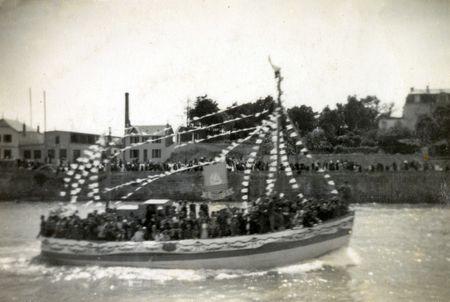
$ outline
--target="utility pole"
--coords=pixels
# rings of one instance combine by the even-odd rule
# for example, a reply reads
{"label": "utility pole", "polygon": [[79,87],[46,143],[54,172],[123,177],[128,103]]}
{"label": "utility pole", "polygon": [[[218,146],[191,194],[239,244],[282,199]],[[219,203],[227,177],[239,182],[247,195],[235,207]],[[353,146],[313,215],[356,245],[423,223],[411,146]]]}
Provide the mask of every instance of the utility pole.
{"label": "utility pole", "polygon": [[46,132],[47,128],[47,114],[46,97],[46,92],[44,89],[43,94],[43,98],[44,114],[44,133]]}
{"label": "utility pole", "polygon": [[30,118],[30,126],[32,129],[33,125],[32,110],[32,95],[31,86],[29,89],[29,102]]}
{"label": "utility pole", "polygon": [[[106,141],[106,159],[105,166],[106,174],[107,182],[106,180],[107,186],[109,189],[111,186],[111,166],[112,154],[111,149],[112,151],[112,146],[111,141],[112,143],[111,127],[109,127],[108,131],[108,135]],[[109,207],[109,205],[111,198],[111,191],[108,191],[106,198],[107,198],[105,205],[105,211],[107,211]]]}

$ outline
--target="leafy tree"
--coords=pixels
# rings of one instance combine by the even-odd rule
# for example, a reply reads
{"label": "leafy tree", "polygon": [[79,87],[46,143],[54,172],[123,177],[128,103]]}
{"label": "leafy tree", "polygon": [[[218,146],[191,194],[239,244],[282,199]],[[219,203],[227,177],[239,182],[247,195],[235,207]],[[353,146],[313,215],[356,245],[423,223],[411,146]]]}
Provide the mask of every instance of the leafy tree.
{"label": "leafy tree", "polygon": [[223,121],[223,117],[220,113],[197,121],[194,120],[195,117],[199,117],[219,111],[219,108],[217,102],[213,100],[206,95],[197,97],[193,108],[188,111],[188,116],[191,121],[193,125],[198,126],[209,125],[222,122]]}
{"label": "leafy tree", "polygon": [[332,147],[330,143],[327,138],[326,134],[324,130],[319,128],[317,128],[312,131],[306,135],[306,143],[307,147],[311,150],[320,151],[328,151],[332,150]]}
{"label": "leafy tree", "polygon": [[[275,106],[275,102],[271,96],[267,96],[267,97],[259,99],[255,102],[251,102],[245,103],[235,108],[231,109],[226,112],[226,119],[229,119],[241,117],[243,115],[253,115],[259,112],[266,110],[272,111]],[[254,127],[260,124],[262,121],[269,114],[267,114],[256,117],[245,118],[235,122],[224,125],[224,130],[234,130],[238,129]],[[235,139],[244,137],[248,134],[244,132],[230,135],[230,139],[234,140]]]}
{"label": "leafy tree", "polygon": [[450,143],[450,104],[445,104],[447,105],[442,105],[437,107],[433,113],[433,118],[436,124],[438,129],[436,137],[437,140],[446,139],[448,143],[449,141]]}
{"label": "leafy tree", "polygon": [[316,126],[316,117],[317,113],[313,111],[312,107],[304,105],[299,106],[301,107],[296,106],[288,110],[288,114],[293,122],[299,130],[301,135],[303,136],[313,130]]}
{"label": "leafy tree", "polygon": [[337,136],[345,134],[347,127],[345,123],[345,119],[342,104],[337,103],[337,109],[330,109],[328,105],[323,109],[319,116],[318,120],[318,124],[321,129],[323,129],[325,135],[330,142],[334,143]]}
{"label": "leafy tree", "polygon": [[416,125],[416,134],[417,138],[419,138],[423,146],[424,145],[428,145],[430,144],[438,138],[439,132],[438,134],[439,128],[439,127],[437,123],[434,118],[428,115],[421,115],[418,120],[418,121]]}
{"label": "leafy tree", "polygon": [[373,129],[377,127],[377,119],[376,119],[380,112],[379,109],[379,105],[380,101],[376,97],[372,96],[368,96],[365,98],[359,100],[354,96],[349,96],[346,103],[343,107],[343,111],[345,123],[350,131],[357,130],[366,130]]}
{"label": "leafy tree", "polygon": [[378,136],[378,143],[381,148],[387,152],[392,153],[411,153],[418,149],[414,146],[401,143],[400,140],[403,139],[412,138],[413,136],[411,131],[400,124],[398,124],[384,132],[380,133]]}

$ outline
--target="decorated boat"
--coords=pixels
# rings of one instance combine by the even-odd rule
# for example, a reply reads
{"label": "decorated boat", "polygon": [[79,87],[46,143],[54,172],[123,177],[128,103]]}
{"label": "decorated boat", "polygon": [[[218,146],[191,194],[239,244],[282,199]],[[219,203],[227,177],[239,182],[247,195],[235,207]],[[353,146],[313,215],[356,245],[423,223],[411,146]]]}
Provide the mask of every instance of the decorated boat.
{"label": "decorated boat", "polygon": [[[203,238],[176,240],[134,240],[116,241],[82,240],[48,237],[42,237],[41,246],[41,258],[48,263],[60,265],[79,265],[124,266],[178,269],[262,269],[293,264],[323,255],[346,246],[349,242],[353,227],[354,213],[350,211],[343,211],[341,215],[311,225],[295,224],[286,229],[282,228],[278,231],[212,238]],[[122,197],[126,199],[150,183],[173,174],[199,167],[203,167],[204,189],[203,198],[210,200],[221,199],[233,193],[232,189],[228,187],[226,164],[226,156],[239,145],[257,136],[247,160],[243,176],[240,206],[247,214],[264,201],[260,198],[250,201],[249,189],[253,167],[263,142],[269,140],[272,146],[269,156],[270,161],[266,182],[266,200],[285,196],[277,185],[283,172],[289,180],[291,192],[296,192],[297,203],[306,208],[309,201],[302,193],[290,165],[286,146],[288,139],[294,140],[299,153],[307,159],[312,158],[304,145],[294,124],[290,119],[281,101],[282,92],[280,87],[282,79],[279,68],[272,65],[277,79],[278,100],[276,108],[258,113],[268,115],[258,127],[235,130],[251,132],[246,138],[234,142],[211,161],[203,161],[194,166],[182,167],[115,186],[106,188],[105,193],[134,184],[134,190]],[[98,176],[89,174],[98,173],[101,155],[112,144],[104,143],[102,147],[95,146],[66,174],[66,190],[61,191],[61,196],[70,195],[71,203],[77,202],[77,195],[85,182],[90,181],[88,196],[93,198],[92,202],[100,200],[98,180]],[[328,199],[339,195],[331,176],[323,171],[317,171],[323,173]],[[140,208],[127,204],[121,207],[125,211],[136,211]],[[108,158],[103,162],[108,163],[115,154],[108,154]],[[120,210],[120,202],[116,202],[114,211]],[[155,204],[151,201],[144,205]],[[105,206],[110,208],[110,201]],[[217,134],[211,137],[217,137],[222,134]],[[229,131],[222,135],[230,135]],[[132,215],[140,215],[137,211]]]}
{"label": "decorated boat", "polygon": [[251,270],[268,268],[293,264],[309,259],[320,256],[347,245],[350,239],[354,216],[352,212],[344,216],[309,228],[300,227],[273,233],[259,234],[208,239],[199,239],[172,241],[114,242],[88,241],[82,241],[52,238],[46,238],[42,240],[41,257],[50,263],[60,265],[78,265],[123,266],[178,269],[246,269]]}

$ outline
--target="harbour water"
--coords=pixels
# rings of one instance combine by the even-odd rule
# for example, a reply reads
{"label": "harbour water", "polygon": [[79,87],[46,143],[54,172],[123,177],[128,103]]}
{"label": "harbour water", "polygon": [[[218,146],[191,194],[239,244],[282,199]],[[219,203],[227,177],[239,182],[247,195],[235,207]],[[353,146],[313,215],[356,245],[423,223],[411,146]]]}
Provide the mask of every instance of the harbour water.
{"label": "harbour water", "polygon": [[[450,206],[368,205],[354,205],[356,215],[353,236],[349,247],[318,259],[286,267],[276,268],[268,271],[186,270],[162,270],[133,268],[65,267],[48,266],[34,259],[39,253],[40,243],[36,237],[41,213],[46,215],[55,203],[25,203],[3,202],[0,206],[0,301],[208,301],[450,301]],[[80,210],[87,210],[83,205]]]}

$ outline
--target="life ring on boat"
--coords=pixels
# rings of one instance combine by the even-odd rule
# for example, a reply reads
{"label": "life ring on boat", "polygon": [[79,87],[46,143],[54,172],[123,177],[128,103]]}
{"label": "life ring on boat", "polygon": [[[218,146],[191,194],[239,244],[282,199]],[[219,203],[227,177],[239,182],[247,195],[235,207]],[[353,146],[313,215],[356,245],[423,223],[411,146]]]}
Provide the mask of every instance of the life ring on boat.
{"label": "life ring on boat", "polygon": [[177,249],[177,247],[176,243],[164,243],[162,246],[162,248],[164,251],[171,252]]}

